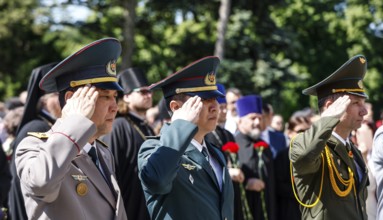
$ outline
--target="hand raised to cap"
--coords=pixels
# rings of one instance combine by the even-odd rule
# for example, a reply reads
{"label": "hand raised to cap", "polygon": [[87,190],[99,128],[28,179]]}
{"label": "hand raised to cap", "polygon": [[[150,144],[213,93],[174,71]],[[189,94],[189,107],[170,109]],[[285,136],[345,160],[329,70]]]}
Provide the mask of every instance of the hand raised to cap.
{"label": "hand raised to cap", "polygon": [[347,108],[351,102],[351,100],[349,96],[347,95],[343,95],[335,100],[332,104],[330,104],[328,108],[323,112],[321,116],[324,117],[329,117],[331,116],[340,119],[346,111]]}
{"label": "hand raised to cap", "polygon": [[94,86],[86,85],[86,86],[78,88],[69,99],[66,100],[66,103],[62,111],[62,118],[64,118],[70,115],[77,114],[83,115],[84,116],[90,119],[92,116],[95,110],[95,106],[98,96],[98,92]]}
{"label": "hand raised to cap", "polygon": [[182,107],[174,111],[171,121],[175,121],[177,119],[181,119],[192,122],[192,123],[197,124],[199,117],[200,113],[202,109],[203,104],[200,97],[196,96],[189,98],[182,106]]}

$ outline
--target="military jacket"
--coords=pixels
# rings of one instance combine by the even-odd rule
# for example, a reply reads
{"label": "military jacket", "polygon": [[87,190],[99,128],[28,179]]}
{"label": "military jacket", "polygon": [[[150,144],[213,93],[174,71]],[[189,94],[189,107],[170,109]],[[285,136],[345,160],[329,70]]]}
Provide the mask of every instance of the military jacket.
{"label": "military jacket", "polygon": [[150,139],[145,141],[141,147],[138,157],[139,176],[141,180],[149,211],[152,219],[173,219],[194,220],[203,219],[220,220],[233,219],[233,186],[226,165],[225,158],[220,150],[207,144],[210,155],[214,157],[219,163],[222,168],[222,189],[220,189],[215,176],[209,163],[202,154],[191,142],[198,128],[195,124],[182,120],[176,120],[169,125],[164,125],[161,131],[161,136],[157,139]]}
{"label": "military jacket", "polygon": [[82,149],[92,135],[96,132],[96,128],[92,121],[80,115],[71,115],[64,119],[58,119],[49,132],[40,135],[28,136],[18,145],[16,153],[16,167],[25,203],[28,219],[52,219],[56,220],[79,219],[87,220],[100,219],[108,219],[123,220],[127,219],[120,191],[114,173],[114,160],[110,150],[97,141],[96,145],[100,162],[104,175],[104,177],[94,163],[89,155]]}
{"label": "military jacket", "polygon": [[[326,219],[331,220],[336,219],[359,220],[363,220],[367,219],[366,209],[367,187],[368,182],[367,167],[363,161],[361,153],[351,143],[350,150],[340,141],[336,137],[332,136],[332,131],[340,120],[333,117],[323,117],[313,124],[311,128],[292,139],[292,144],[290,152],[290,159],[292,162],[294,181],[299,199],[306,205],[313,205],[319,196],[319,201],[312,208],[301,206],[302,219]],[[349,193],[339,196],[339,192],[345,192],[347,188],[348,184],[342,184],[340,180],[350,181],[352,174],[354,183]],[[325,146],[328,145],[328,158],[325,153]],[[332,167],[330,172],[329,164]],[[333,184],[330,180],[333,179]],[[335,192],[338,188],[338,193]]]}

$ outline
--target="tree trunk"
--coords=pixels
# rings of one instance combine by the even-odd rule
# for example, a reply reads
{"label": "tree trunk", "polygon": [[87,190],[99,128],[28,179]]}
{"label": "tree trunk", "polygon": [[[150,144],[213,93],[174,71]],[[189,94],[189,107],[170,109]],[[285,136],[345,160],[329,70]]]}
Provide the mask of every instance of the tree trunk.
{"label": "tree trunk", "polygon": [[218,32],[217,30],[218,35],[217,40],[215,46],[215,50],[214,55],[220,57],[218,58],[222,59],[224,58],[225,40],[225,36],[227,28],[228,21],[230,14],[231,0],[221,0],[221,3],[219,11]]}
{"label": "tree trunk", "polygon": [[122,44],[122,50],[120,70],[126,69],[127,68],[132,67],[132,60],[133,52],[135,47],[134,36],[136,12],[137,0],[122,0],[122,4],[124,9],[124,20],[122,30],[123,37]]}

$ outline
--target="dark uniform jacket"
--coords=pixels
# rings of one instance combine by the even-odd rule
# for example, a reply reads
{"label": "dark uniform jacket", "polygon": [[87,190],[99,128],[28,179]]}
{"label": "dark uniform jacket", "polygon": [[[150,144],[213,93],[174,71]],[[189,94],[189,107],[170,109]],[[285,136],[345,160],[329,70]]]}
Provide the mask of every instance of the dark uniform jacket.
{"label": "dark uniform jacket", "polygon": [[[340,141],[336,137],[332,136],[332,131],[339,122],[339,119],[332,117],[324,117],[313,124],[311,128],[303,133],[298,134],[293,140],[292,147],[290,151],[290,159],[293,164],[293,170],[294,180],[300,200],[304,203],[309,205],[314,203],[317,199],[320,192],[322,193],[319,201],[313,208],[301,207],[302,219],[328,219],[367,220],[366,208],[367,188],[368,180],[367,169],[360,153],[355,146],[351,144],[351,153],[348,152],[346,146]],[[350,169],[354,175],[355,185],[355,192],[353,188],[348,195],[341,197],[334,191],[330,178],[328,163],[332,159],[334,163],[332,162],[334,178],[339,189],[343,191],[346,189],[346,185],[341,184],[335,172],[335,168],[339,172],[339,176],[347,180],[350,178],[348,170]],[[330,156],[322,161],[321,155],[324,151],[325,145],[328,146]],[[356,162],[361,170],[357,173]],[[323,185],[321,188],[322,175],[323,171]]]}
{"label": "dark uniform jacket", "polygon": [[[217,126],[215,130],[216,131],[211,132],[205,136],[205,140],[210,143],[222,150],[222,146],[228,142],[235,142],[235,141],[234,137],[231,132],[219,126]],[[234,190],[234,219],[236,220],[240,220],[244,219],[243,213],[242,210],[241,193],[239,183],[240,185],[240,183],[232,181]],[[222,152],[227,155],[226,156],[227,162],[229,159],[229,155],[226,154],[228,153]]]}
{"label": "dark uniform jacket", "polygon": [[108,144],[115,158],[116,164],[116,172],[117,180],[119,184],[124,202],[125,208],[127,211],[128,219],[134,219],[141,220],[150,219],[145,200],[142,188],[141,183],[138,177],[137,158],[139,149],[142,143],[146,140],[146,136],[153,136],[154,133],[150,127],[141,119],[131,114],[127,114],[126,116],[116,118],[113,124],[113,128],[111,133],[103,137],[103,141]]}
{"label": "dark uniform jacket", "polygon": [[195,124],[182,120],[176,120],[169,125],[165,124],[161,131],[161,135],[159,139],[150,139],[144,142],[140,150],[138,159],[139,175],[141,180],[148,206],[149,211],[152,219],[177,219],[188,220],[207,219],[205,220],[233,219],[233,189],[231,180],[227,170],[225,159],[221,152],[217,149],[207,144],[210,155],[216,159],[222,167],[222,190],[220,190],[216,177],[211,168],[209,163],[203,155],[191,142],[198,128]]}
{"label": "dark uniform jacket", "polygon": [[263,203],[266,205],[267,220],[276,220],[276,209],[277,211],[275,196],[275,184],[274,167],[272,153],[270,148],[265,148],[262,155],[262,160],[264,164],[260,168],[260,159],[257,152],[254,147],[255,142],[245,135],[241,133],[237,133],[235,138],[240,147],[238,154],[238,156],[241,166],[245,176],[244,186],[245,186],[249,178],[256,178],[260,179],[262,178],[265,183],[264,198],[261,194],[261,192],[246,190],[247,198],[250,210],[252,210],[254,220],[265,220],[265,216],[263,210]]}

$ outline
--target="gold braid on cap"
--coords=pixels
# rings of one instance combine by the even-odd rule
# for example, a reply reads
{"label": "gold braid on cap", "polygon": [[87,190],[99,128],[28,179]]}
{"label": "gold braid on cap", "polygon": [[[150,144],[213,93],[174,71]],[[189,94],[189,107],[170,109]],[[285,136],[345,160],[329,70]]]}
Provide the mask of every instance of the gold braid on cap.
{"label": "gold braid on cap", "polygon": [[200,87],[184,88],[178,88],[175,90],[176,94],[191,92],[197,92],[206,91],[210,91],[217,90],[217,86],[203,86],[205,87]]}
{"label": "gold braid on cap", "polygon": [[332,89],[332,93],[347,92],[365,92],[365,90],[363,89]]}
{"label": "gold braid on cap", "polygon": [[71,81],[70,84],[71,87],[75,87],[83,85],[96,83],[109,82],[117,82],[117,78],[115,77],[101,77],[97,78],[87,79],[75,81]]}

